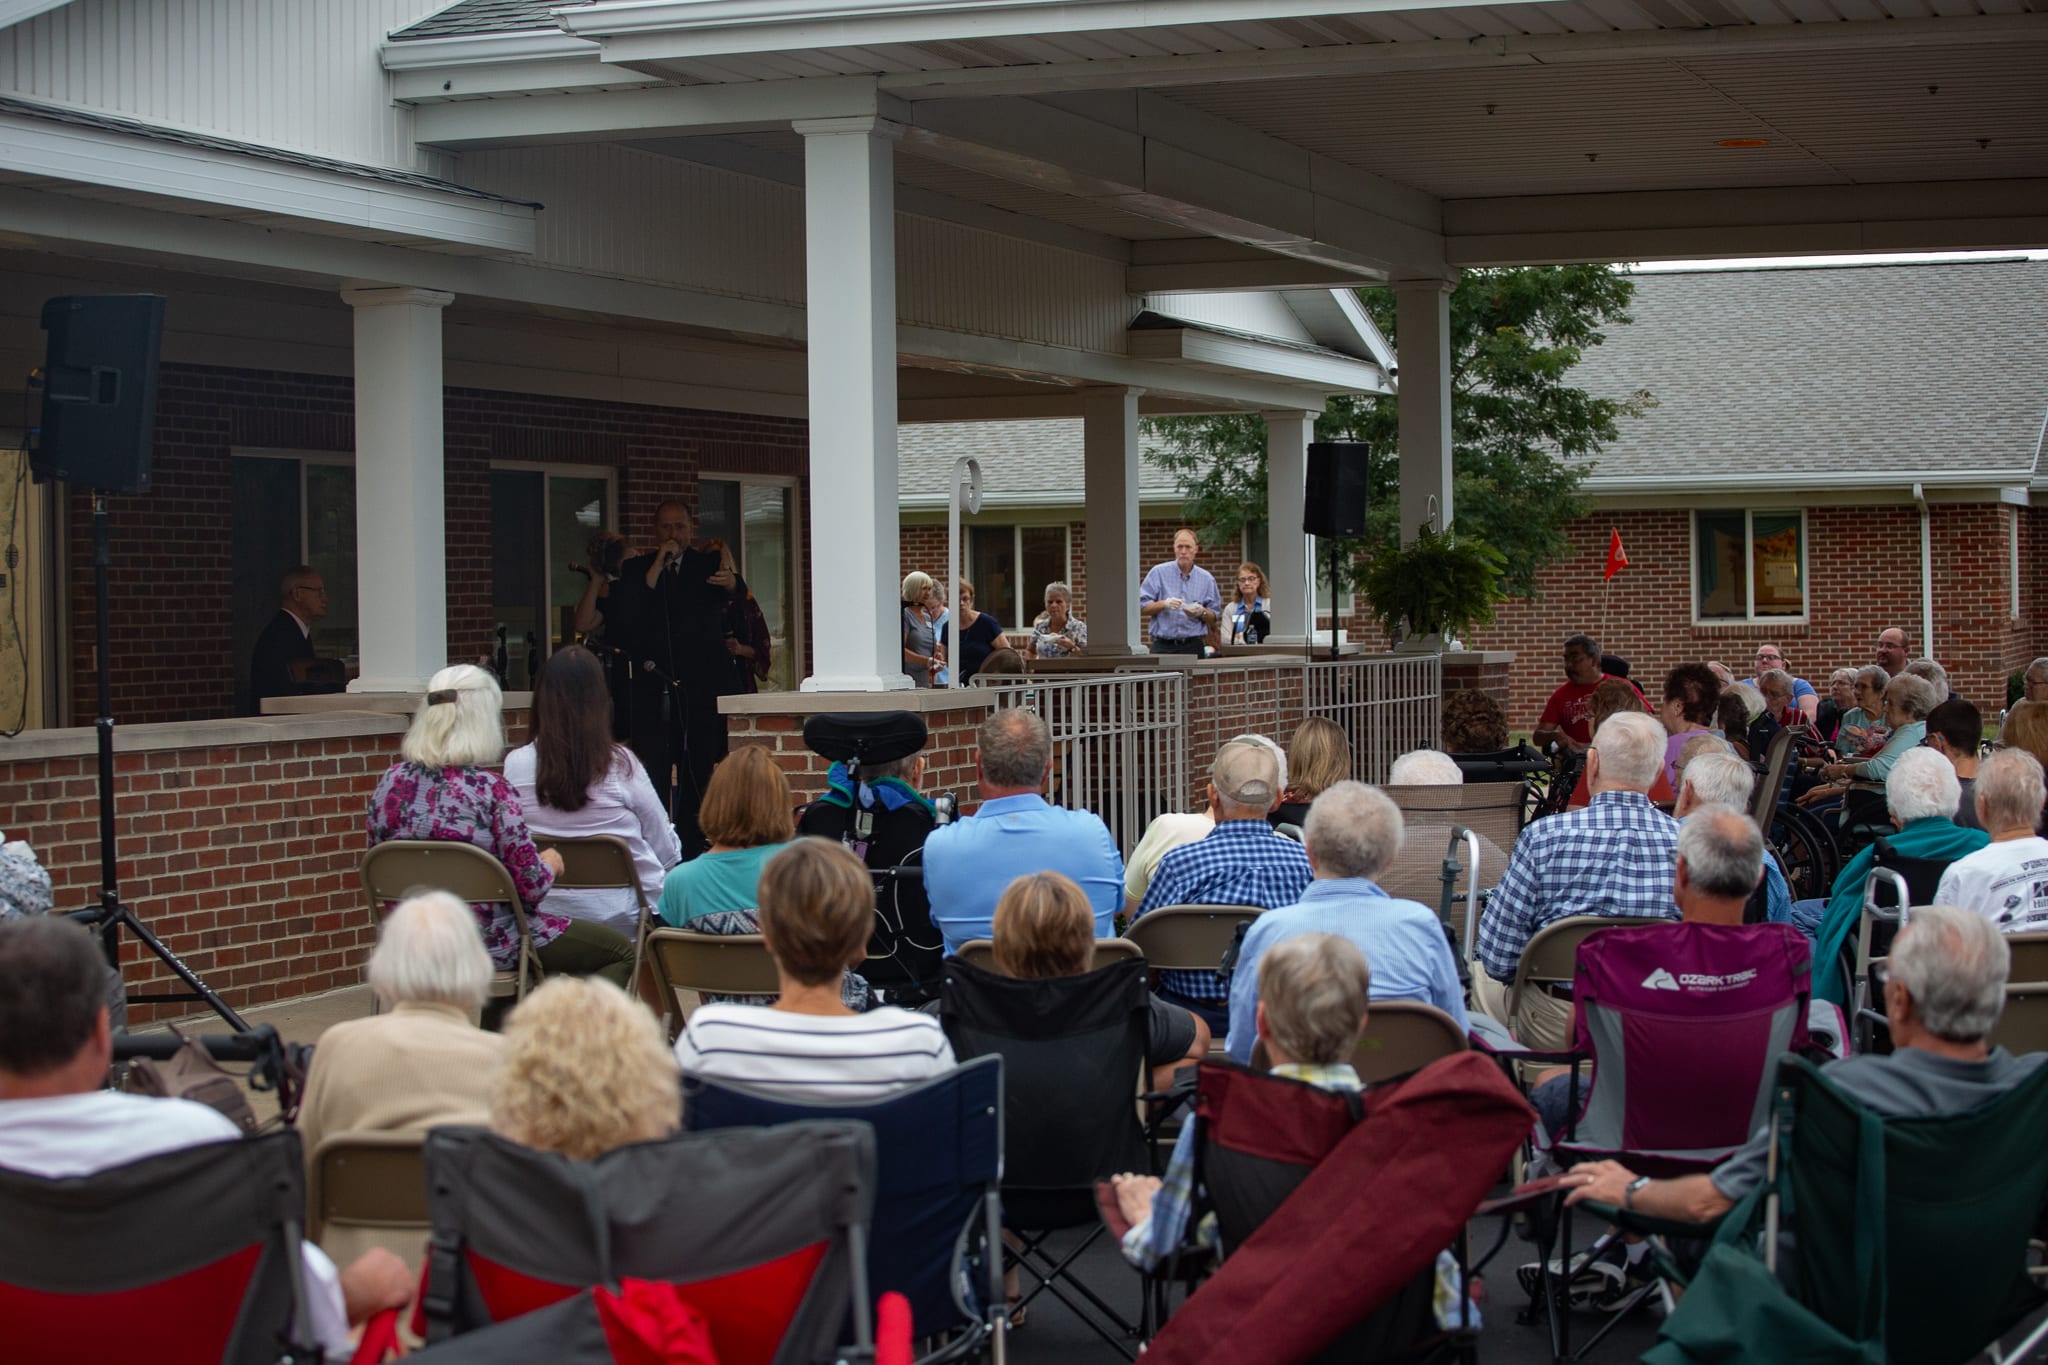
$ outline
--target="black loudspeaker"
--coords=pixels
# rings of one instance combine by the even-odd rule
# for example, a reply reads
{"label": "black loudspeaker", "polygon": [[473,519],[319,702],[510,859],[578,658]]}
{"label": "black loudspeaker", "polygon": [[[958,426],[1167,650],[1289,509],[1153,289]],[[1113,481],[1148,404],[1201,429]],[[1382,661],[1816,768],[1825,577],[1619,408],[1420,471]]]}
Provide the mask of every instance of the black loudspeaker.
{"label": "black loudspeaker", "polygon": [[138,295],[52,297],[42,308],[41,325],[49,334],[43,377],[43,404],[39,440],[31,454],[31,467],[38,479],[59,479],[97,491],[135,494],[149,490],[164,300],[161,295]]}
{"label": "black loudspeaker", "polygon": [[1304,533],[1320,537],[1353,538],[1365,535],[1370,444],[1362,442],[1318,442],[1308,445],[1305,488]]}

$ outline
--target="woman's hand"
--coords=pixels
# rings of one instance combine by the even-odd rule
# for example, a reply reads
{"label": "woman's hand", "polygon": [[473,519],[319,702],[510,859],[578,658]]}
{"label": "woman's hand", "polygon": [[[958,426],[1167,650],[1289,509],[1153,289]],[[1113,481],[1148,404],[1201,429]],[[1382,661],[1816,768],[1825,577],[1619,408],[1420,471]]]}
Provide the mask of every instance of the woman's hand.
{"label": "woman's hand", "polygon": [[562,855],[555,849],[551,847],[539,850],[539,861],[548,868],[552,874],[558,877],[564,872],[564,861]]}

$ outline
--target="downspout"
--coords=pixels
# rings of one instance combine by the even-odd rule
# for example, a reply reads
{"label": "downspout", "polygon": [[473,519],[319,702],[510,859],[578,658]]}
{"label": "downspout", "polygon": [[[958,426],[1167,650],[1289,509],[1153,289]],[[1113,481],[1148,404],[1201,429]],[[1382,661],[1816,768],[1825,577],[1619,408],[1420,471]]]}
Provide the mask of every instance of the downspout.
{"label": "downspout", "polygon": [[1919,657],[1935,658],[1932,590],[1930,513],[1921,482],[1912,484],[1912,495],[1919,512],[1920,532],[1920,565],[1922,608],[1922,646]]}

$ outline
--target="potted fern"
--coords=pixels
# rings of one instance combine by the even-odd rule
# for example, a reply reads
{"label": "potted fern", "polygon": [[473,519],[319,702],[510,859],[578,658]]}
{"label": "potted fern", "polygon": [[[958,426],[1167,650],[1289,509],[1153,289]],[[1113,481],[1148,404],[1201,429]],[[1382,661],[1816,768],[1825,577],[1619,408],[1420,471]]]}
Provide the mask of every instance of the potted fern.
{"label": "potted fern", "polygon": [[1492,623],[1501,593],[1499,585],[1504,562],[1499,553],[1473,536],[1459,536],[1454,526],[1439,534],[1425,524],[1412,544],[1375,550],[1360,582],[1371,615],[1382,625],[1397,652],[1441,652],[1446,638],[1463,634],[1473,626]]}

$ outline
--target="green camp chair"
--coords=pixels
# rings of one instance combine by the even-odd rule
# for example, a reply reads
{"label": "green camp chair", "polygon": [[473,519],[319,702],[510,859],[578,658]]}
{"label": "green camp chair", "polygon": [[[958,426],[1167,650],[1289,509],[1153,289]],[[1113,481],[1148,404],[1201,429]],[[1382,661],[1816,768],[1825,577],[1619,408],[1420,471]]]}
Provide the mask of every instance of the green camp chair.
{"label": "green camp chair", "polygon": [[[1824,1070],[1791,1055],[1781,1061],[1771,1120],[1773,1148],[1766,1181],[1720,1220],[1707,1254],[1644,1365],[1799,1360],[1804,1365],[1887,1361],[1934,1365],[1972,1360],[2047,1302],[2027,1272],[2029,1242],[2048,1196],[2048,1068],[2043,1068],[2001,1098],[1962,1115],[1923,1119],[1883,1119],[1831,1085]],[[1598,1211],[1635,1232],[1698,1236],[1708,1229],[1602,1209]],[[2048,1335],[2044,1321],[2007,1358],[2025,1359]],[[1660,1268],[1683,1283],[1686,1277],[1661,1253]]]}

